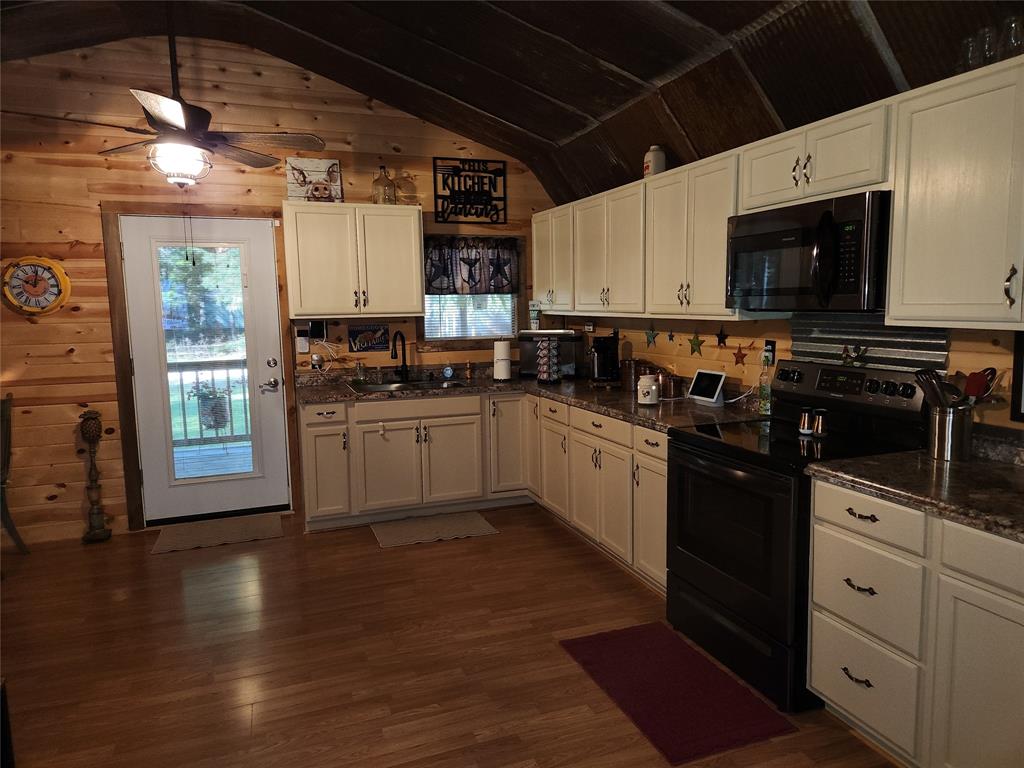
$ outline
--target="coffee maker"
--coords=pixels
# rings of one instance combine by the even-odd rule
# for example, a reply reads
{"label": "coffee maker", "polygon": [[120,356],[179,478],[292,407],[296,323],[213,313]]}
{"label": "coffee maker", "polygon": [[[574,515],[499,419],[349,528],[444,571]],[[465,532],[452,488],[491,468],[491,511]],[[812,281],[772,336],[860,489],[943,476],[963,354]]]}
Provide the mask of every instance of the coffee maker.
{"label": "coffee maker", "polygon": [[592,345],[589,351],[591,358],[591,379],[594,383],[611,385],[619,383],[620,374],[619,369],[619,360],[618,333],[607,336],[596,336],[592,338]]}

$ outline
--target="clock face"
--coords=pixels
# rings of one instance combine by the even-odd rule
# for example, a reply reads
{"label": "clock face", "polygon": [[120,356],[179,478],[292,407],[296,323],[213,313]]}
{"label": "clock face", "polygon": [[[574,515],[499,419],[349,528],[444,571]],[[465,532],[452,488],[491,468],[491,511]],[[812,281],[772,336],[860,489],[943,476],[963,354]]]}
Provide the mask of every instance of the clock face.
{"label": "clock face", "polygon": [[63,270],[57,263],[48,259],[28,257],[10,265],[5,272],[3,278],[3,293],[16,309],[31,314],[42,314],[57,310],[67,301],[70,291],[70,282]]}

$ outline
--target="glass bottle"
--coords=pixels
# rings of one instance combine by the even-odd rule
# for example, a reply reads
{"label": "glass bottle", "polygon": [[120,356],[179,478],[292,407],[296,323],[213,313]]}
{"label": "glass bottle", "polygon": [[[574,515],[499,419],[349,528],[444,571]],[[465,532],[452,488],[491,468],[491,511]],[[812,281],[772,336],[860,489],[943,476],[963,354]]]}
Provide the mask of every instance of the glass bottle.
{"label": "glass bottle", "polygon": [[393,205],[397,203],[395,182],[391,178],[385,166],[381,165],[379,168],[379,174],[374,180],[372,184],[372,202],[376,204],[389,204]]}
{"label": "glass bottle", "polygon": [[759,377],[758,388],[758,411],[760,415],[767,416],[771,414],[771,376],[769,368],[769,359],[767,355],[762,357],[762,369]]}

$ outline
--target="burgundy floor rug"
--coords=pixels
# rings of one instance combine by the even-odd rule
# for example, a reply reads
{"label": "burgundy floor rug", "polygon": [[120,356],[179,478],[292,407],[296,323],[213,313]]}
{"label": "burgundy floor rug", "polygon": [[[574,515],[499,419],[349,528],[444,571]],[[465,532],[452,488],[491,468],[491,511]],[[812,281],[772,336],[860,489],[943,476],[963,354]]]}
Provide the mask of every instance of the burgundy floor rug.
{"label": "burgundy floor rug", "polygon": [[783,716],[691,647],[663,623],[652,623],[561,641],[562,646],[610,697],[673,766],[793,731],[795,727]]}

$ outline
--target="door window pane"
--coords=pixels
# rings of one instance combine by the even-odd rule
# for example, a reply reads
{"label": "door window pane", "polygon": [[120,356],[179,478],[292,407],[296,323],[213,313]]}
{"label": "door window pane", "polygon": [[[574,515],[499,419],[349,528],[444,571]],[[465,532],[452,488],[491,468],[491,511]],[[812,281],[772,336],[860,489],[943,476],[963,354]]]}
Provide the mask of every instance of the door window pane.
{"label": "door window pane", "polygon": [[253,472],[252,418],[247,369],[241,247],[230,245],[174,245],[157,246],[165,352],[168,382],[174,476],[177,480]]}

